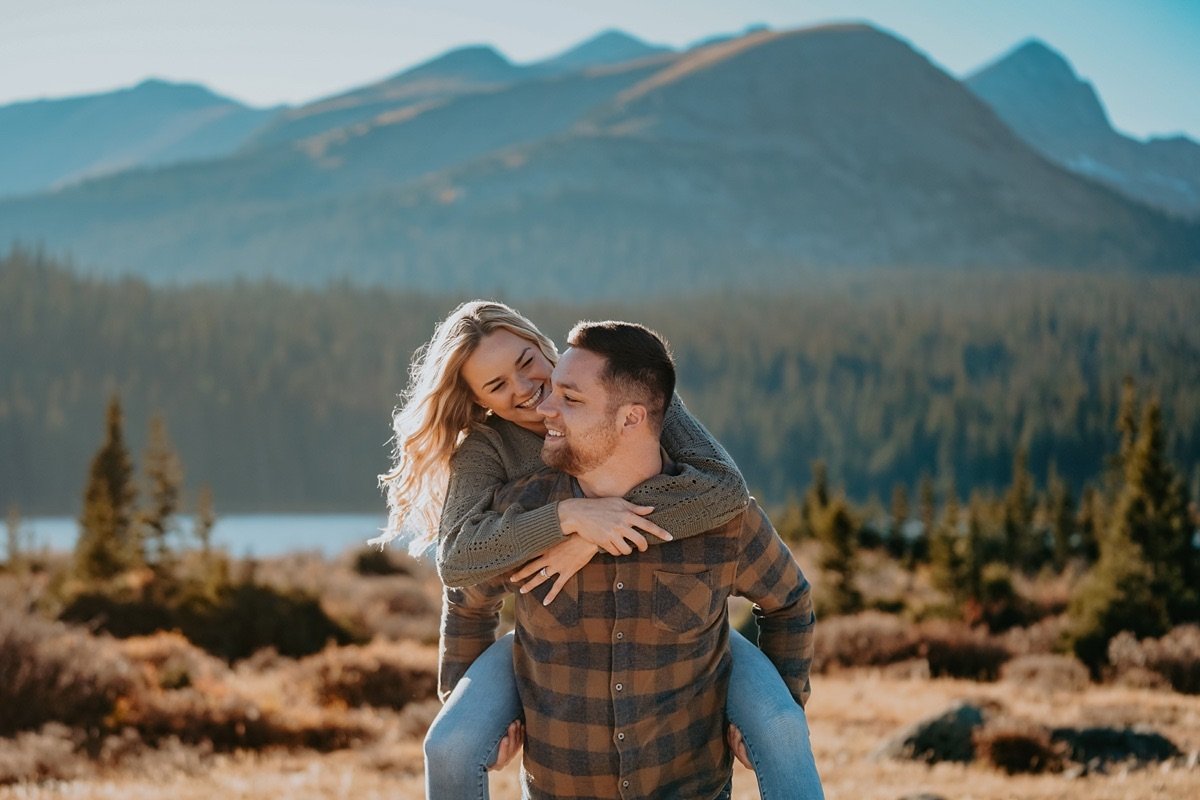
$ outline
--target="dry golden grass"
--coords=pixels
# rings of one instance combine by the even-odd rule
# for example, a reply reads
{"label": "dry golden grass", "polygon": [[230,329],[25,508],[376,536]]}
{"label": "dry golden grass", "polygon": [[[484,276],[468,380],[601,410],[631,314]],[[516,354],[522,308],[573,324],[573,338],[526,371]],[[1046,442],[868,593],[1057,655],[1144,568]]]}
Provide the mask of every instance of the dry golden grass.
{"label": "dry golden grass", "polygon": [[[877,671],[849,671],[816,677],[809,713],[815,750],[829,799],[892,800],[914,793],[929,792],[955,800],[1082,798],[1089,800],[1151,800],[1200,796],[1200,767],[1175,764],[1072,778],[1059,774],[1010,776],[981,764],[928,766],[898,761],[875,761],[870,755],[882,740],[905,725],[942,710],[958,699],[980,699],[1002,704],[1004,716],[1035,721],[1043,725],[1148,725],[1170,738],[1187,754],[1200,752],[1200,698],[1162,691],[1105,686],[1057,691],[1006,683],[984,684],[953,680],[898,680]],[[174,756],[158,766],[146,759],[133,768],[99,773],[95,777],[39,786],[16,786],[0,789],[0,798],[97,798],[197,800],[247,800],[264,797],[417,800],[424,796],[419,740],[408,732],[396,731],[369,745],[329,754],[271,751],[259,754],[205,755],[200,766]],[[514,800],[518,797],[516,765],[491,777],[494,800]],[[757,797],[752,775],[739,767],[735,772],[735,800],[751,800]]]}

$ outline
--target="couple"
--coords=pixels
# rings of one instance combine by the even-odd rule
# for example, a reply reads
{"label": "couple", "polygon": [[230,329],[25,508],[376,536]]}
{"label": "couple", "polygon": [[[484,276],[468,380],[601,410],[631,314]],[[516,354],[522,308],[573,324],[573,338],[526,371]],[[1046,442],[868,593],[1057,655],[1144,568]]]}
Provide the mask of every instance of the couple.
{"label": "couple", "polygon": [[[644,327],[622,323],[580,324],[560,361],[552,344],[530,322],[502,304],[474,302],[453,311],[415,361],[409,392],[396,416],[397,469],[385,477],[391,508],[388,533],[440,517],[438,564],[447,589],[443,617],[441,687],[446,704],[426,738],[428,799],[487,797],[487,767],[508,761],[524,741],[524,791],[531,797],[727,798],[731,752],[756,771],[763,798],[821,797],[801,703],[807,698],[813,620],[807,581],[755,502],[748,503],[736,466],[674,396],[674,368],[664,343]],[[735,592],[757,603],[762,651],[728,628],[725,599]],[[518,584],[515,633],[495,640],[502,597]]]}

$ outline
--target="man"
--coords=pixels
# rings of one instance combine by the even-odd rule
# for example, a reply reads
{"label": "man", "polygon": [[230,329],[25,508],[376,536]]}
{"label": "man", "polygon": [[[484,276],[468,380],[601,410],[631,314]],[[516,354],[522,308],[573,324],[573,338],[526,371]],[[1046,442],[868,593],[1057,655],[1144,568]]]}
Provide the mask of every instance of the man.
{"label": "man", "polygon": [[[730,667],[727,597],[737,593],[756,603],[761,645],[798,703],[807,700],[814,624],[809,583],[757,504],[752,501],[742,514],[706,533],[618,557],[598,552],[577,574],[555,584],[559,595],[545,605],[548,584],[517,596],[513,659],[525,720],[524,782],[529,798],[669,798],[711,800],[728,796],[732,762],[724,735],[726,690]],[[622,496],[645,479],[672,468],[659,445],[662,416],[675,388],[674,366],[663,340],[643,326],[611,322],[578,324],[568,337],[569,347],[553,371],[553,392],[539,407],[548,429],[542,456],[550,468],[515,482],[496,496],[495,508],[518,502],[527,509],[575,496]],[[511,584],[501,579],[446,592],[441,690],[448,693],[473,660],[494,641],[502,598]]]}

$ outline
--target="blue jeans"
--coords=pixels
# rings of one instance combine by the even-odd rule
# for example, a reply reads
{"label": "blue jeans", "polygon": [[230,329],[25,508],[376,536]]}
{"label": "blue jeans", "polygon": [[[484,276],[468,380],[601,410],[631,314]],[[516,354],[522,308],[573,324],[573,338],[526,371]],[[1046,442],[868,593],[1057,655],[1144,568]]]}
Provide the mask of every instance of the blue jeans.
{"label": "blue jeans", "polygon": [[[469,668],[433,722],[425,738],[426,800],[488,800],[488,765],[494,763],[499,744],[510,722],[523,716],[512,668],[512,634],[508,634],[489,647]],[[732,662],[726,712],[729,719],[741,732],[756,773],[761,800],[823,800],[824,796],[811,747],[805,711],[795,702],[770,660],[758,648],[732,629],[730,635]]]}

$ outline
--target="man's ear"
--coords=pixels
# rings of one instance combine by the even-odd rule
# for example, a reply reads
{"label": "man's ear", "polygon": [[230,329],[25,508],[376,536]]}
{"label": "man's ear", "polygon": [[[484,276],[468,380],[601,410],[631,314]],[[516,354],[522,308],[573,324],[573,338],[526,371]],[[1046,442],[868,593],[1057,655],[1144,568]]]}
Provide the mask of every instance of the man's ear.
{"label": "man's ear", "polygon": [[646,423],[648,416],[645,406],[639,403],[634,403],[623,407],[624,414],[622,418],[622,427],[624,431],[631,431],[639,425]]}

